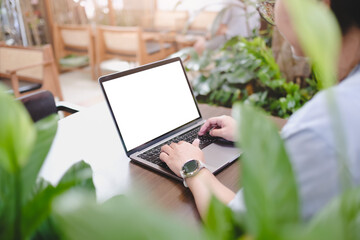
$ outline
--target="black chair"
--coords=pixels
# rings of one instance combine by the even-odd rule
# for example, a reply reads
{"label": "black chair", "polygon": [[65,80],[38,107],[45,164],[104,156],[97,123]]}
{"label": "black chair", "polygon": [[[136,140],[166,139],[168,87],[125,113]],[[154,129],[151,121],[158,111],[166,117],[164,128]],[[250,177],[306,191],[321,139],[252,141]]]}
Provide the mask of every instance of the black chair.
{"label": "black chair", "polygon": [[52,114],[58,114],[59,111],[63,111],[70,114],[75,113],[79,111],[79,109],[77,109],[73,106],[69,106],[69,104],[64,104],[64,102],[60,102],[56,105],[53,94],[49,91],[43,90],[18,98],[18,100],[22,102],[29,113],[33,121],[36,122]]}

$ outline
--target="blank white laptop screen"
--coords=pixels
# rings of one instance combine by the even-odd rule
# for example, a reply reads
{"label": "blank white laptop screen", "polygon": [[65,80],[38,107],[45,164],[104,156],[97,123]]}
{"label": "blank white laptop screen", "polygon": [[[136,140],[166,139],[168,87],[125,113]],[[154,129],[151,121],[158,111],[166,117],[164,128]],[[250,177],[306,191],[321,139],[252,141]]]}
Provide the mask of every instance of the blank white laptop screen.
{"label": "blank white laptop screen", "polygon": [[126,147],[128,151],[133,149],[164,134],[192,121],[200,117],[197,108],[180,62],[176,61],[171,63],[135,73],[104,82],[103,86]]}

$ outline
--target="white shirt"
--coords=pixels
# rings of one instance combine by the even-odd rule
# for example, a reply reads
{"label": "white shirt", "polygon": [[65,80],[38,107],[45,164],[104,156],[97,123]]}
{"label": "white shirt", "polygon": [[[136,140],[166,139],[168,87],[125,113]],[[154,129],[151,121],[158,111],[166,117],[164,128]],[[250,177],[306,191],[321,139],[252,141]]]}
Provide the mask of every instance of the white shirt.
{"label": "white shirt", "polygon": [[[297,183],[300,200],[302,217],[306,220],[310,218],[336,196],[342,193],[342,187],[339,174],[338,159],[339,152],[344,152],[340,147],[334,133],[330,114],[328,110],[327,96],[328,90],[320,92],[294,114],[292,115],[282,131],[282,136],[285,142],[286,149],[293,167]],[[332,88],[338,108],[340,118],[342,125],[342,132],[344,136],[347,158],[352,183],[355,185],[360,185],[360,65],[358,65],[346,79],[336,86]],[[235,211],[241,211],[245,210],[242,191],[239,191],[234,199],[228,205]]]}

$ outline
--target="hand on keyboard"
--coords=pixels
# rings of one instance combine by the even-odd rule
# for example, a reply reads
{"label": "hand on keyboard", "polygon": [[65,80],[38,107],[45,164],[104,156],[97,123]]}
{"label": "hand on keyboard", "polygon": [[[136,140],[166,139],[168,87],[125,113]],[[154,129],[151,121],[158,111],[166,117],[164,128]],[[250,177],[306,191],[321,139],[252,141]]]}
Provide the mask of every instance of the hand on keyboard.
{"label": "hand on keyboard", "polygon": [[236,122],[232,117],[228,116],[222,116],[218,117],[209,118],[201,128],[199,132],[200,137],[201,136],[205,134],[210,133],[211,136],[223,138],[226,140],[234,142],[236,139]]}
{"label": "hand on keyboard", "polygon": [[200,125],[199,127],[193,129],[181,135],[177,136],[172,139],[145,152],[139,155],[141,158],[156,164],[162,167],[167,168],[166,164],[160,160],[160,157],[161,147],[165,145],[169,145],[172,143],[177,143],[183,141],[190,143],[192,144],[195,139],[200,139],[199,148],[202,149],[209,145],[218,139],[218,138],[210,136],[209,134],[201,135],[203,136],[198,136],[198,133],[200,129]]}
{"label": "hand on keyboard", "polygon": [[200,142],[197,138],[196,140],[194,140],[193,144],[183,141],[182,141],[178,143],[171,143],[170,145],[166,145],[162,146],[161,150],[160,159],[165,162],[170,169],[177,175],[180,177],[180,171],[184,164],[188,161],[192,159],[195,159],[204,162],[204,157],[203,153],[200,149],[199,146]]}

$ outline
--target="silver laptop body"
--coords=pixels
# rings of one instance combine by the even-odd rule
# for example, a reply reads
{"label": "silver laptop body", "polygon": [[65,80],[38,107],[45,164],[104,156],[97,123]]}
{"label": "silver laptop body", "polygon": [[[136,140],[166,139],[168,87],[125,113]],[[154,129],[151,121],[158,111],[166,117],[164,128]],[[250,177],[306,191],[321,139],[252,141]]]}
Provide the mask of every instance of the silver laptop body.
{"label": "silver laptop body", "polygon": [[[180,58],[173,58],[142,66],[129,70],[100,77],[99,81],[106,100],[127,156],[133,161],[173,178],[180,180],[167,166],[158,159],[149,161],[149,154],[151,158],[158,158],[158,153],[160,146],[182,138],[184,134],[190,131],[197,132],[200,127],[206,120],[203,120]],[[219,139],[212,139],[208,145],[202,149],[205,157],[207,167],[211,172],[216,173],[238,158],[241,153],[237,148],[230,144]],[[152,152],[155,152],[152,157]]]}

